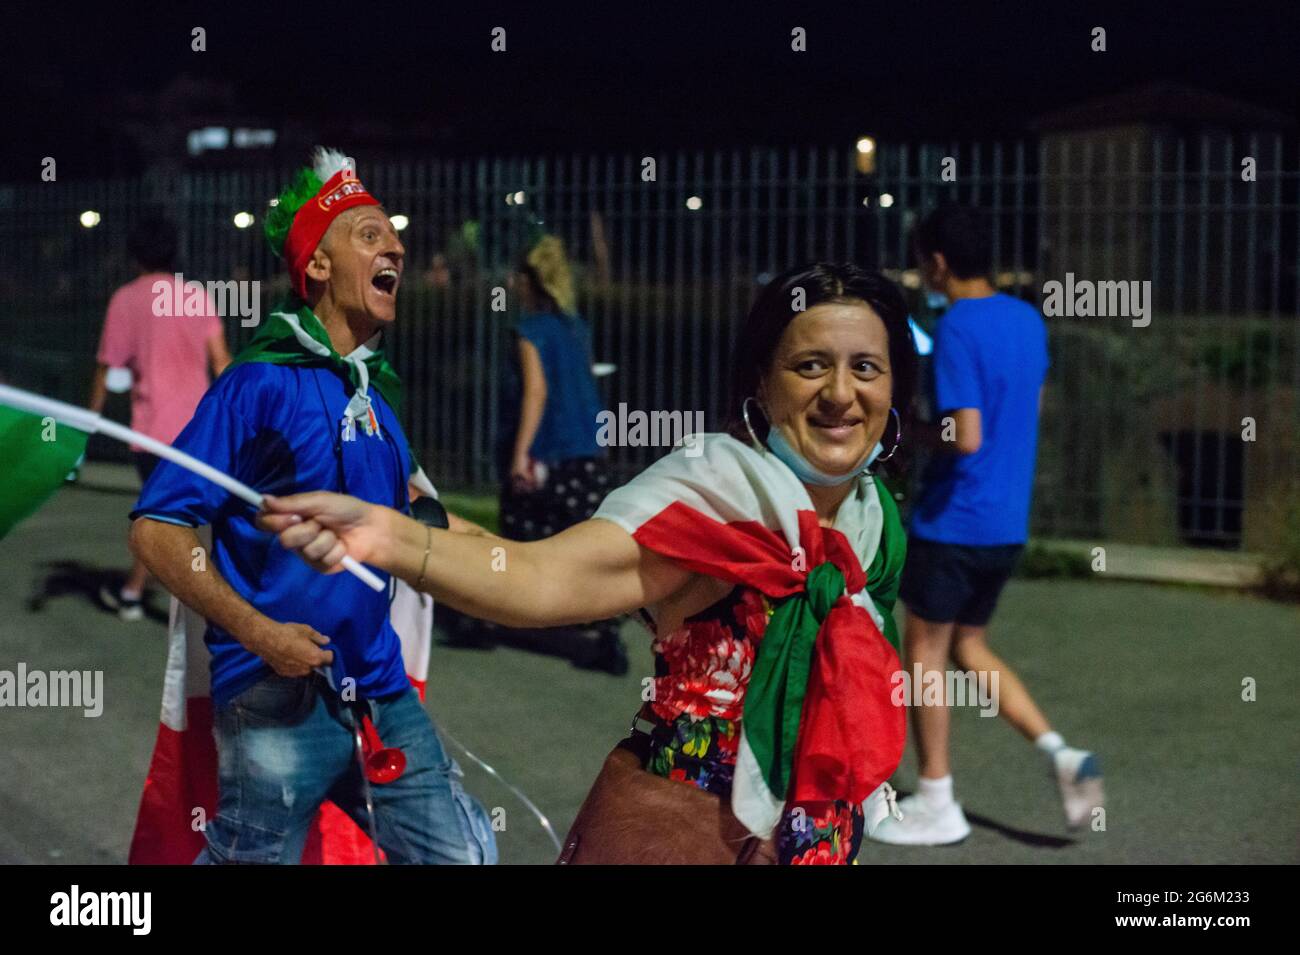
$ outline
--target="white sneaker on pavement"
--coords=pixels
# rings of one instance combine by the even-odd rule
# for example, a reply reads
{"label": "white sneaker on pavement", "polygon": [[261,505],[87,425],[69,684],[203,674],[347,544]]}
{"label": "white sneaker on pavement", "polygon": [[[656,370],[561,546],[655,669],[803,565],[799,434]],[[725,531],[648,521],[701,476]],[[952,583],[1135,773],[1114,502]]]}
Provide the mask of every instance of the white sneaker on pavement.
{"label": "white sneaker on pavement", "polygon": [[132,599],[128,599],[122,596],[120,592],[106,584],[101,586],[99,593],[100,600],[109,608],[116,611],[121,620],[129,622],[136,622],[143,619],[143,596]]}
{"label": "white sneaker on pavement", "polygon": [[1069,747],[1063,747],[1052,753],[1052,764],[1060,792],[1068,826],[1072,829],[1080,828],[1087,823],[1093,809],[1104,806],[1103,779],[1099,760],[1094,753]]}
{"label": "white sneaker on pavement", "polygon": [[933,810],[917,793],[899,801],[897,807],[902,817],[890,816],[883,818],[869,836],[873,841],[896,845],[937,846],[955,844],[970,836],[971,828],[958,802],[950,802],[939,810]]}

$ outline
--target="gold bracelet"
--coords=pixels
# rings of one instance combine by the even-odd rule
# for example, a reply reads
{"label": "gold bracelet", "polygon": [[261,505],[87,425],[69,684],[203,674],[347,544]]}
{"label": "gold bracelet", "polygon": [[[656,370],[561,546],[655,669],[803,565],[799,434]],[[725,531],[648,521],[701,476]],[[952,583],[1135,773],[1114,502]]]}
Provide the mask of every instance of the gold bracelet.
{"label": "gold bracelet", "polygon": [[414,587],[418,591],[422,590],[424,579],[431,550],[432,542],[432,527],[426,524],[426,547],[424,552],[420,574]]}

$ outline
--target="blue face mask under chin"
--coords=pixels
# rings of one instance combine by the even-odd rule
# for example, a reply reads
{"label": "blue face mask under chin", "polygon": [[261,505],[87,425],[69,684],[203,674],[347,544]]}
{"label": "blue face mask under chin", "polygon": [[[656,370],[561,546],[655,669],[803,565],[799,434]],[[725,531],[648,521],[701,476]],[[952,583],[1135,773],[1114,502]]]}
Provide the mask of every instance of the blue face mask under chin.
{"label": "blue face mask under chin", "polygon": [[778,459],[788,466],[803,483],[826,487],[836,486],[856,478],[870,467],[883,450],[883,444],[878,442],[861,465],[852,472],[841,475],[829,475],[813,466],[787,442],[780,428],[771,426],[767,439],[767,446]]}

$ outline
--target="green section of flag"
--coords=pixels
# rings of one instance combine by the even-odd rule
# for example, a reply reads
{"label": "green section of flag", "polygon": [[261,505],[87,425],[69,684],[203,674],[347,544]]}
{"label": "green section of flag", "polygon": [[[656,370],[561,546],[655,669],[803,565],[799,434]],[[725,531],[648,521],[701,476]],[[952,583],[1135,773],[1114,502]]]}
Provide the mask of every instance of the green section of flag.
{"label": "green section of flag", "polygon": [[63,483],[85,451],[87,435],[76,428],[0,405],[0,538],[4,537],[19,522],[37,510]]}
{"label": "green section of flag", "polygon": [[810,673],[814,645],[822,622],[839,596],[846,590],[843,573],[829,561],[812,568],[807,577],[804,590],[785,597],[773,613],[764,632],[746,692],[742,719],[743,731],[763,773],[768,788],[777,801],[784,801],[790,782],[803,705]]}
{"label": "green section of flag", "polygon": [[867,587],[872,600],[883,619],[882,633],[897,653],[902,653],[899,635],[893,612],[897,600],[906,553],[906,536],[894,498],[882,479],[878,475],[874,480],[879,502],[883,512],[882,534],[876,553],[867,571]]}

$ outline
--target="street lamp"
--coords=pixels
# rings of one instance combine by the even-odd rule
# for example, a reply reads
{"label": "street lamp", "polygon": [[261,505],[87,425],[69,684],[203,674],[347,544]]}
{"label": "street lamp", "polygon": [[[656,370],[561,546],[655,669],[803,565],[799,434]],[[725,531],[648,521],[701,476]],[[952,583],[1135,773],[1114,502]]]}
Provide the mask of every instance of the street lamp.
{"label": "street lamp", "polygon": [[856,167],[859,173],[866,175],[874,174],[876,165],[877,145],[875,138],[868,136],[860,136],[856,142]]}

